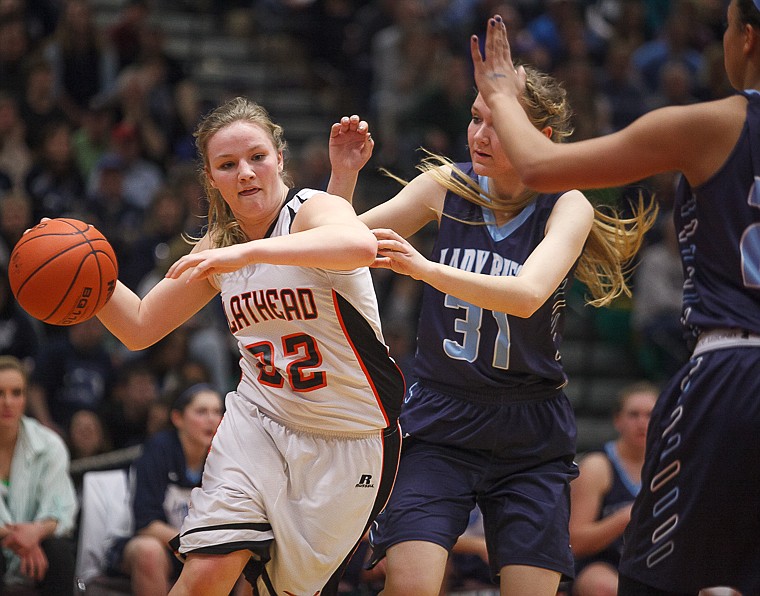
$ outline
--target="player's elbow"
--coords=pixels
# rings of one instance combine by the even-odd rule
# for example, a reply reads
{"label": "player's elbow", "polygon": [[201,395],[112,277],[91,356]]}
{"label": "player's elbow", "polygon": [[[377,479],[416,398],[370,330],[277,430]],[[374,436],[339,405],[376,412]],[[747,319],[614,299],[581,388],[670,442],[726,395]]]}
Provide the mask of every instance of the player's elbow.
{"label": "player's elbow", "polygon": [[512,310],[510,314],[522,318],[528,318],[535,314],[545,301],[545,297],[535,292],[525,292]]}
{"label": "player's elbow", "polygon": [[363,236],[360,238],[356,238],[350,251],[351,258],[356,262],[355,266],[358,267],[368,266],[372,264],[377,256],[378,244],[376,239],[372,233],[367,236]]}
{"label": "player's elbow", "polygon": [[597,548],[592,548],[586,541],[573,538],[571,533],[570,540],[571,547],[574,557],[581,558],[593,555],[601,550]]}
{"label": "player's elbow", "polygon": [[129,336],[119,335],[118,338],[125,347],[130,351],[139,351],[144,350],[152,346],[160,340],[164,336],[157,336],[148,330],[143,328],[142,330],[134,333],[130,333]]}

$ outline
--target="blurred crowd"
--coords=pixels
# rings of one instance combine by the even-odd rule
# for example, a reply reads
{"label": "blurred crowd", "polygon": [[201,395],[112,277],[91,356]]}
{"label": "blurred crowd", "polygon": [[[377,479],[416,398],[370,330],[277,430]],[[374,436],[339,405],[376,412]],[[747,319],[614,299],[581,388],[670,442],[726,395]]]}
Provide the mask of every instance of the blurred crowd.
{"label": "blurred crowd", "polygon": [[[301,84],[330,119],[356,112],[369,121],[377,144],[365,177],[376,184],[359,184],[358,210],[386,199],[394,190],[376,174],[380,167],[406,178],[413,176],[421,147],[457,160],[468,160],[465,133],[474,95],[468,36],[482,34],[488,16],[499,12],[507,22],[514,58],[558,77],[566,87],[574,114],[574,141],[620,129],[652,108],[720,98],[732,93],[722,67],[724,0],[239,0],[219,3],[208,0],[98,0],[0,0],[0,269],[6,269],[10,252],[22,233],[43,217],[71,216],[93,223],[111,242],[119,260],[119,279],[142,295],[203,231],[205,207],[192,133],[200,115],[223,98],[212,96],[195,77],[193,61],[172,53],[161,17],[169,11],[204,15],[215,23],[214,29],[238,38],[277,37],[292,60],[304,60],[309,74]],[[217,301],[163,341],[143,352],[126,352],[95,319],[70,327],[51,327],[30,318],[15,304],[4,270],[0,276],[0,354],[19,357],[29,373],[28,414],[64,438],[74,460],[140,444],[169,423],[169,395],[191,383],[208,383],[223,395],[236,385],[236,349]],[[686,356],[678,328],[681,276],[674,240],[662,231],[651,234],[634,277],[631,324],[643,375],[657,382]],[[407,374],[413,348],[420,287],[413,279],[374,272],[390,350]],[[296,184],[324,188],[329,173],[326,125],[323,135],[290,146],[287,166]],[[657,197],[667,221],[676,179],[670,174],[598,197],[622,210],[641,193]],[[248,93],[257,100],[257,90],[230,88],[223,93]],[[111,11],[109,20],[97,19],[103,9]]]}

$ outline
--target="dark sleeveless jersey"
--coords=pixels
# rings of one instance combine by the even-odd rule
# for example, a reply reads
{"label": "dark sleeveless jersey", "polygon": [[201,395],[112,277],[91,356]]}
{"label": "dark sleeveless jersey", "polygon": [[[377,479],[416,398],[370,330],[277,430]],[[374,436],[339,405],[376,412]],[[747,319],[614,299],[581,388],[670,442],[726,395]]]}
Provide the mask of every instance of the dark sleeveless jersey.
{"label": "dark sleeveless jersey", "polygon": [[[626,472],[621,463],[615,447],[614,441],[609,441],[604,446],[604,452],[611,464],[612,470],[612,484],[609,491],[604,496],[600,513],[599,520],[607,517],[623,506],[632,502],[640,489],[640,485],[632,480]],[[622,536],[608,547],[615,551],[618,558],[622,548]]]}
{"label": "dark sleeveless jersey", "polygon": [[[414,375],[425,384],[443,386],[446,392],[461,394],[491,393],[521,387],[561,387],[566,379],[561,365],[559,351],[567,289],[571,278],[569,274],[549,299],[528,319],[488,310],[443,293],[428,285],[424,287],[418,333]],[[492,212],[449,191],[446,195],[437,239],[430,259],[467,271],[492,275],[517,275],[527,258],[544,237],[547,219],[561,194],[540,194],[517,217],[500,227],[495,224]],[[457,165],[468,175],[474,177],[471,163]],[[487,179],[480,177],[479,184],[487,189]]]}
{"label": "dark sleeveless jersey", "polygon": [[[603,497],[599,514],[597,520],[606,518],[622,507],[633,502],[640,489],[640,485],[632,480],[623,467],[618,456],[614,441],[610,441],[604,444],[603,452],[611,464],[612,474],[612,482],[609,490]],[[600,552],[576,560],[576,574],[593,562],[603,561],[617,567],[623,547],[623,539],[622,535]]]}
{"label": "dark sleeveless jersey", "polygon": [[695,336],[702,330],[721,327],[742,329],[754,333],[760,333],[760,187],[757,183],[760,176],[760,94],[751,91],[741,93],[749,99],[745,125],[735,147],[722,167],[707,182],[693,189],[683,177],[677,192],[674,215],[685,279],[683,299],[684,307],[684,321],[689,332]]}

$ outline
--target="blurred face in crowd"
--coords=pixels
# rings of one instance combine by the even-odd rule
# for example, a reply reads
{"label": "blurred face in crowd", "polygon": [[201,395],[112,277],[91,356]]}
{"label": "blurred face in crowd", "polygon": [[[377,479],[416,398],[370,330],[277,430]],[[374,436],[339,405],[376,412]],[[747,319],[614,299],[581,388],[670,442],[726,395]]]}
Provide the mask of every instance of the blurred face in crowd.
{"label": "blurred face in crowd", "polygon": [[190,402],[181,410],[173,410],[171,414],[172,422],[177,429],[181,438],[195,445],[209,447],[222,417],[222,398],[216,391],[209,389],[203,389],[194,394]]}
{"label": "blurred face in crowd", "polygon": [[648,423],[657,398],[657,393],[647,390],[642,390],[630,394],[626,398],[620,411],[616,416],[614,422],[615,427],[619,434],[622,441],[626,442],[634,447],[643,449],[645,447]]}
{"label": "blurred face in crowd", "polygon": [[95,455],[101,452],[104,448],[105,439],[103,427],[101,421],[95,413],[87,410],[80,410],[73,415],[70,425],[69,436],[72,447],[73,457],[85,457]]}
{"label": "blurred face in crowd", "polygon": [[21,371],[10,368],[0,369],[0,431],[4,434],[8,432],[16,432],[26,407],[26,383],[25,378]]}

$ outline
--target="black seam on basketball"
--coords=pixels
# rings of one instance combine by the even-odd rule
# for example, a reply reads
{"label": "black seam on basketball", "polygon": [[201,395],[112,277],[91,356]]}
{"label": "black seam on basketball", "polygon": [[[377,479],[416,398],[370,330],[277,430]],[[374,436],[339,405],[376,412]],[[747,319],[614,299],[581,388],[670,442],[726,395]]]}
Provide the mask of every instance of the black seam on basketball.
{"label": "black seam on basketball", "polygon": [[[69,236],[80,235],[84,236],[84,233],[79,231],[71,233],[47,233],[43,235],[34,236],[30,238],[26,238],[22,237],[17,243],[14,247],[13,252],[29,243],[34,242],[38,240],[48,239],[52,237],[60,237]],[[82,241],[86,241],[88,240],[85,236]]]}
{"label": "black seam on basketball", "polygon": [[[42,320],[46,322],[56,313],[68,296],[72,288],[77,280],[85,262],[93,253],[92,251],[81,259],[75,274],[71,279],[69,286],[66,290],[62,295],[61,299],[52,312],[43,319]],[[64,254],[63,252],[58,254]]]}
{"label": "black seam on basketball", "polygon": [[68,247],[64,250],[56,254],[51,258],[48,259],[27,275],[26,278],[19,287],[16,294],[20,295],[26,284],[43,268],[62,255],[83,245],[84,244],[90,244],[90,252],[87,256],[94,253],[90,242],[85,241],[75,245]]}

